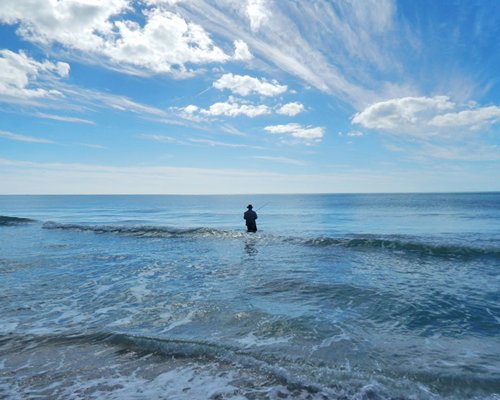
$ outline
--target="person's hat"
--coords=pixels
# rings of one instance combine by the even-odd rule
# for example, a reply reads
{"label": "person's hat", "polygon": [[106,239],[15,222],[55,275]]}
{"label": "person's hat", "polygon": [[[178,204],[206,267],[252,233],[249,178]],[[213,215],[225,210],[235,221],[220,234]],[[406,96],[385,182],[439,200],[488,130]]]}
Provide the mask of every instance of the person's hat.
{"label": "person's hat", "polygon": [[248,209],[252,209],[253,207],[251,204],[247,206]]}

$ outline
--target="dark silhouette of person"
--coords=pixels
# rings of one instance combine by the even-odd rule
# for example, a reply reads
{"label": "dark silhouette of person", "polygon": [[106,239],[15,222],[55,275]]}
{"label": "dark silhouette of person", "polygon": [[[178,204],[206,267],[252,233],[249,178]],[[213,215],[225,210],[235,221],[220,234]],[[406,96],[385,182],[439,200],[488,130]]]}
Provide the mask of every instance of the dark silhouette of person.
{"label": "dark silhouette of person", "polygon": [[245,212],[243,218],[245,219],[248,233],[249,232],[255,232],[257,231],[256,220],[258,218],[257,214],[254,210],[253,212],[253,207],[250,203],[247,207],[248,210]]}

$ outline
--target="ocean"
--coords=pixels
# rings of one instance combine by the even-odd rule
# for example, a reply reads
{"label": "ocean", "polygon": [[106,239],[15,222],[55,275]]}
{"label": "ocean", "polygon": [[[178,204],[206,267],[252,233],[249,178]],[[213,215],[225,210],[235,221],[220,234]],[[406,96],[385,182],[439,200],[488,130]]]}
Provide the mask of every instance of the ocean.
{"label": "ocean", "polygon": [[[394,194],[199,196],[0,196],[0,399],[269,399],[500,399],[500,193],[466,193],[462,194]],[[257,233],[246,233],[243,214],[250,202],[258,214]]]}

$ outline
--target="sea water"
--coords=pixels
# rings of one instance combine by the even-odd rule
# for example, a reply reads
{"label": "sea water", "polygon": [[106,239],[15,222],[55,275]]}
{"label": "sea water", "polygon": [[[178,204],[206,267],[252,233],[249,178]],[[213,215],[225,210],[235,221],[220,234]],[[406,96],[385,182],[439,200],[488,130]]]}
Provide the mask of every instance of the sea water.
{"label": "sea water", "polygon": [[[196,196],[0,196],[0,398],[19,399],[500,399],[500,193],[456,194]],[[259,214],[257,233],[245,232],[243,214],[250,201]]]}

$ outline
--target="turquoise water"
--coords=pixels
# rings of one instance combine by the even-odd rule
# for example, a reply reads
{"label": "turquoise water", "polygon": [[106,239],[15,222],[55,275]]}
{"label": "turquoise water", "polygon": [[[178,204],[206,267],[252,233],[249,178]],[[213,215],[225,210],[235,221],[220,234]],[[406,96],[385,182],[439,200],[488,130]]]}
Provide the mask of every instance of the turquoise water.
{"label": "turquoise water", "polygon": [[[500,399],[500,193],[472,194],[315,195],[249,196],[0,196],[0,398],[105,399]],[[251,202],[259,214],[257,234],[246,233],[242,214]]]}

